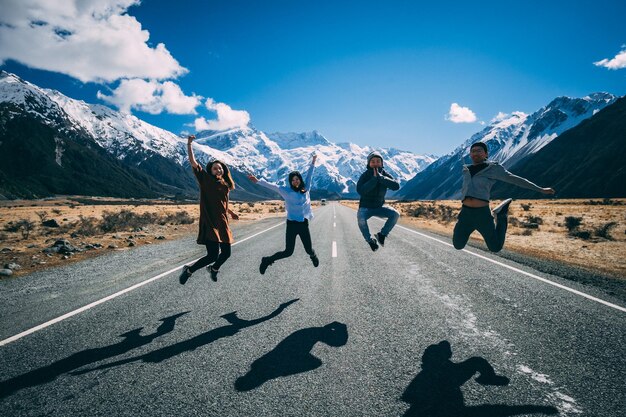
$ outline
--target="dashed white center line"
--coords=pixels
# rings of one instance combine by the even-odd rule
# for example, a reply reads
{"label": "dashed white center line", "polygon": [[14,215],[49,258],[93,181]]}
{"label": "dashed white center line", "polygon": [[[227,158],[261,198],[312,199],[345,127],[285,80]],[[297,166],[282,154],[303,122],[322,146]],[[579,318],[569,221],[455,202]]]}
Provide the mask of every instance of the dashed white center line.
{"label": "dashed white center line", "polygon": [[333,241],[332,244],[332,257],[335,258],[337,257],[337,245],[336,241]]}

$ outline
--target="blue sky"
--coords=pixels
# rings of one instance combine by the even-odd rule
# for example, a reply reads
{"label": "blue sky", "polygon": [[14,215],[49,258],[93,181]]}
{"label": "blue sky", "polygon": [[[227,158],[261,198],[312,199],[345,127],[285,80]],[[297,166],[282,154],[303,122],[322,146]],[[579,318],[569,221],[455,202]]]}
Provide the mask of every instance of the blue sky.
{"label": "blue sky", "polygon": [[[626,31],[623,20],[626,15],[626,1],[602,1],[450,2],[426,5],[410,1],[202,1],[100,0],[68,1],[65,10],[50,9],[36,1],[0,0],[3,10],[13,11],[0,19],[0,58],[3,68],[41,86],[57,89],[69,96],[122,108],[153,124],[177,133],[204,126],[219,127],[248,122],[267,133],[317,130],[334,142],[350,142],[378,147],[394,147],[419,153],[443,154],[452,150],[500,112],[533,112],[560,95],[581,97],[597,90],[626,95]],[[55,44],[37,53],[15,45],[14,39],[29,39],[34,28],[54,27]],[[30,44],[44,44],[51,36],[37,33]],[[453,102],[460,111],[456,118],[449,114]],[[159,96],[155,101],[145,97],[146,91]],[[65,42],[51,57],[45,53]],[[22,22],[24,32],[10,32]],[[605,59],[614,69],[595,63]]]}

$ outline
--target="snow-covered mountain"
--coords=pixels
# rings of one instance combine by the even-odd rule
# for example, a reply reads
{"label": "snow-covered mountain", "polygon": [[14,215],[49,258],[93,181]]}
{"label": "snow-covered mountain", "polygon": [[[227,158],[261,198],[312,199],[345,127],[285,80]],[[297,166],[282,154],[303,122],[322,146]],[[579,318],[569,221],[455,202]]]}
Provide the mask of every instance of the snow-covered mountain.
{"label": "snow-covered mountain", "polygon": [[[79,132],[93,141],[120,161],[140,169],[164,183],[186,188],[189,178],[184,181],[172,181],[171,177],[180,175],[176,166],[180,168],[187,166],[186,140],[175,134],[149,124],[130,114],[115,111],[107,107],[70,98],[55,90],[43,89],[12,74],[3,71],[0,75],[0,104],[8,104],[62,133]],[[275,133],[268,135],[250,126],[244,128],[225,131],[199,131],[194,147],[198,161],[204,164],[211,159],[219,159],[232,166],[239,175],[238,182],[246,188],[253,188],[244,177],[244,173],[253,173],[273,182],[283,182],[288,172],[295,169],[306,170],[313,151],[319,155],[312,188],[331,194],[353,195],[359,175],[363,172],[367,155],[374,149],[350,144],[333,144],[316,131],[305,133]],[[407,181],[433,161],[436,157],[419,155],[394,149],[376,149],[384,155],[386,168],[403,183]],[[61,163],[63,154],[57,150]]]}
{"label": "snow-covered mountain", "polygon": [[335,144],[316,131],[304,133],[273,133],[268,135],[251,127],[224,132],[204,131],[197,135],[197,143],[206,147],[208,153],[210,149],[218,149],[232,158],[231,163],[241,169],[245,169],[272,182],[283,183],[291,170],[306,171],[313,152],[318,155],[316,171],[313,180],[313,189],[325,190],[330,193],[352,195],[356,194],[356,183],[366,166],[367,155],[376,149],[383,155],[385,168],[403,184],[436,159],[432,156],[416,154],[395,149],[377,149],[345,143]]}
{"label": "snow-covered mountain", "polygon": [[0,75],[0,103],[7,102],[19,105],[32,115],[40,117],[43,121],[52,126],[62,119],[69,119],[75,129],[82,129],[92,137],[97,143],[120,159],[124,159],[128,154],[129,149],[135,151],[140,149],[153,151],[165,157],[172,158],[181,165],[186,151],[184,140],[172,133],[144,122],[132,115],[115,111],[105,106],[87,103],[83,101],[70,98],[55,90],[43,89],[12,74],[3,71]]}
{"label": "snow-covered mountain", "polygon": [[[558,198],[626,198],[626,169],[624,169],[624,156],[626,152],[626,97],[622,97],[577,125],[561,134],[541,149],[513,165],[512,169],[515,174],[528,178],[532,178],[533,182],[554,188],[557,192]],[[508,198],[537,198],[536,192],[499,182],[494,188],[492,194],[495,199]]]}
{"label": "snow-covered mountain", "polygon": [[538,152],[562,133],[574,127],[616,101],[617,97],[608,93],[595,93],[582,98],[558,97],[542,108],[530,115],[518,112],[500,117],[481,131],[473,135],[455,150],[437,160],[407,183],[396,195],[400,197],[412,199],[451,199],[458,198],[461,190],[461,168],[464,163],[470,163],[469,150],[471,144],[480,141],[486,143],[489,149],[489,159],[499,162],[509,168]]}
{"label": "snow-covered mountain", "polygon": [[[535,153],[544,147],[563,132],[576,126],[583,120],[587,119],[603,108],[615,101],[617,97],[608,93],[595,93],[582,98],[558,97],[541,109],[529,116],[519,112],[494,123],[480,133],[477,139],[489,144],[490,158],[510,167],[527,156]],[[468,146],[475,141],[473,137],[462,146]],[[466,155],[470,154],[466,149]]]}
{"label": "snow-covered mountain", "polygon": [[161,155],[162,148],[176,149],[177,143],[168,141],[174,135],[143,123],[136,118],[112,111],[108,108],[70,99],[57,92],[40,88],[2,70],[0,74],[0,188],[0,194],[12,198],[26,197],[30,198],[61,194],[105,195],[125,197],[153,197],[167,195],[193,195],[198,191],[193,176],[176,161]]}

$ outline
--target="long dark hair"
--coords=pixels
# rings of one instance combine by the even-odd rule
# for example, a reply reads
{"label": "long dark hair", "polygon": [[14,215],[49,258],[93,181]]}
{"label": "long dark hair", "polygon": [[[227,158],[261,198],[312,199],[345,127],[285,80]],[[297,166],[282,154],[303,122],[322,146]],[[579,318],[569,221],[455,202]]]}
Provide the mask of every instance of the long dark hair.
{"label": "long dark hair", "polygon": [[[302,193],[306,193],[307,192],[306,185],[304,181],[300,172],[298,171],[291,171],[293,172],[289,173],[288,178],[289,185],[294,191]],[[298,177],[300,180],[300,186],[297,188],[294,187],[291,182],[294,177]]]}
{"label": "long dark hair", "polygon": [[213,176],[211,168],[215,163],[219,163],[221,165],[224,172],[220,181],[222,184],[227,186],[229,190],[235,190],[235,184],[232,177],[229,169],[227,165],[223,162],[219,160],[211,160],[207,165],[206,171]]}

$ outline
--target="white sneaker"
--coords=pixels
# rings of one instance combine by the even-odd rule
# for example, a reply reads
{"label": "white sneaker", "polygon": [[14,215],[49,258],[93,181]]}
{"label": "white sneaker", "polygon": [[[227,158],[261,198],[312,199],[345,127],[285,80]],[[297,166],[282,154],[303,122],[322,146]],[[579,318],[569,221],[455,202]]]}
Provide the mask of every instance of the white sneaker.
{"label": "white sneaker", "polygon": [[506,214],[508,211],[509,206],[513,199],[512,198],[508,198],[502,202],[492,210],[492,215],[496,216],[502,213],[502,214]]}

